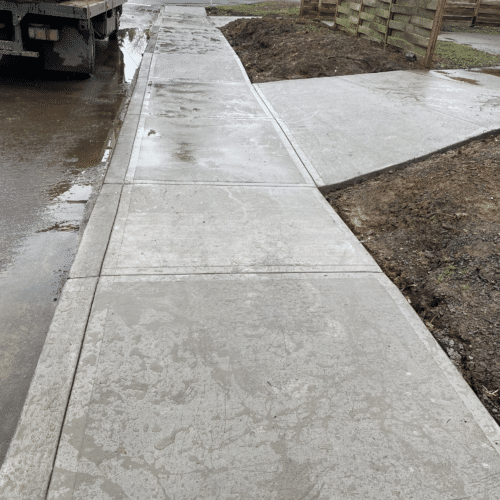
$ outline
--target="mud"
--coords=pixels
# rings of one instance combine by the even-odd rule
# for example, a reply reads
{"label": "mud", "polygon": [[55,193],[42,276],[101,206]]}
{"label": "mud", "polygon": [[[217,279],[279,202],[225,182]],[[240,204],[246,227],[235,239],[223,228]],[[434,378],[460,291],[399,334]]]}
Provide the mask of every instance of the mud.
{"label": "mud", "polygon": [[401,171],[386,173],[348,188],[328,193],[327,199],[373,256],[384,271],[399,288],[495,419],[500,424],[500,361],[498,355],[500,344],[500,199],[500,135],[497,134],[419,162]]}
{"label": "mud", "polygon": [[220,29],[241,60],[252,82],[257,83],[290,79],[336,76],[410,69],[422,69],[421,62],[408,62],[404,52],[392,46],[388,46],[350,35],[343,31],[328,26],[318,20],[265,17],[266,18],[240,19],[232,22]]}

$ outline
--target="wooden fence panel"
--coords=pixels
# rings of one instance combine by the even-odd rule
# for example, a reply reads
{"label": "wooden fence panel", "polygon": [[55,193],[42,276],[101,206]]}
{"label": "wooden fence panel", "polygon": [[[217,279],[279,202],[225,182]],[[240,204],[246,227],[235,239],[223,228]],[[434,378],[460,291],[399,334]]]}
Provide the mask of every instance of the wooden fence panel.
{"label": "wooden fence panel", "polygon": [[[425,58],[425,64],[430,67],[445,8],[446,0],[336,0],[336,4],[330,0],[327,12],[334,15],[336,25],[341,29],[355,35],[395,46],[404,50],[410,51],[421,57]],[[323,14],[325,9],[323,0],[301,0],[301,13],[317,12]]]}

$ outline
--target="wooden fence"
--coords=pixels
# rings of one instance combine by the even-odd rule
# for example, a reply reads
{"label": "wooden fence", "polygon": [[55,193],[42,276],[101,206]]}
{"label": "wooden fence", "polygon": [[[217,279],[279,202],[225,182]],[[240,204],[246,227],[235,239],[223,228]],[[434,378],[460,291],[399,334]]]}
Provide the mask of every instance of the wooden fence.
{"label": "wooden fence", "polygon": [[423,58],[426,66],[430,67],[441,26],[446,0],[311,0],[301,0],[301,14],[305,15],[316,12],[321,16],[333,18],[336,25],[340,28],[354,35],[364,37],[379,42],[391,45],[410,51]]}
{"label": "wooden fence", "polygon": [[455,24],[467,26],[500,26],[500,0],[472,0],[468,1],[462,0],[458,1],[454,0],[447,0],[443,22],[446,24]]}

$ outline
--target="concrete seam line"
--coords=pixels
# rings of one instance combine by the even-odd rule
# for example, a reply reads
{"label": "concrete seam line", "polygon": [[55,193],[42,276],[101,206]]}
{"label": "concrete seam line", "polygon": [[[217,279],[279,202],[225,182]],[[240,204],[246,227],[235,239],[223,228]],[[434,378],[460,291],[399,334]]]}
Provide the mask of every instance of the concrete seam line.
{"label": "concrete seam line", "polygon": [[280,127],[298,156],[306,169],[318,188],[324,185],[324,181],[319,173],[315,168],[303,150],[300,145],[284,122],[261,90],[258,85],[253,85],[256,91],[269,110]]}
{"label": "concrete seam line", "polygon": [[38,362],[18,424],[0,473],[0,489],[5,500],[41,500],[45,498],[69,399],[86,327],[88,322],[98,280],[96,277],[76,280],[68,280],[65,285]]}
{"label": "concrete seam line", "polygon": [[500,455],[500,427],[488,412],[485,407],[443,350],[437,341],[414,310],[409,304],[401,292],[385,274],[381,273],[376,275],[378,279],[386,289],[394,301],[397,306],[406,318],[421,341],[460,399],[465,406],[471,413],[475,421],[498,454]]}

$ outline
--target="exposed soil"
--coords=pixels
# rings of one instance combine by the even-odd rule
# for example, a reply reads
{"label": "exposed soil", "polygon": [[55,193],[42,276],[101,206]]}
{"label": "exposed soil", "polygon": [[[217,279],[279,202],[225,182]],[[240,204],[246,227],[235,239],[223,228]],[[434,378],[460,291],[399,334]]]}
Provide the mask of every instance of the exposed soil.
{"label": "exposed soil", "polygon": [[421,63],[408,61],[404,52],[395,47],[387,46],[348,34],[336,28],[330,27],[318,20],[275,17],[240,19],[232,22],[220,29],[241,60],[252,82],[259,83],[271,81],[371,73],[408,69],[422,69]]}
{"label": "exposed soil", "polygon": [[350,187],[328,193],[327,199],[373,256],[384,271],[400,289],[498,423],[500,423],[500,360],[498,353],[500,340],[500,133],[444,153],[435,155],[399,171],[383,174]]}

